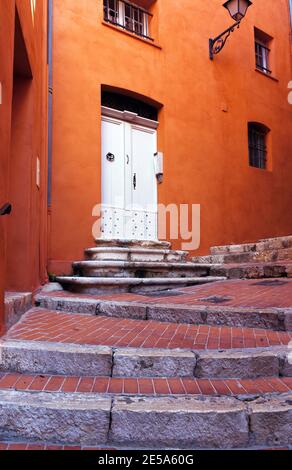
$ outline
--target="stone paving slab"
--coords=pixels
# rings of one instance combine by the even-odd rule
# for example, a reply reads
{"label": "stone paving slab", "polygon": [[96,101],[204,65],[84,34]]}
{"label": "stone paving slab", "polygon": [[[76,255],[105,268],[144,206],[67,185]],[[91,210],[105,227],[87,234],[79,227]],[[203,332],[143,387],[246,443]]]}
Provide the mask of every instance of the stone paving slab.
{"label": "stone paving slab", "polygon": [[122,349],[119,348],[114,352],[112,373],[113,377],[193,377],[195,372],[196,362],[196,355],[192,352],[176,350],[168,351],[162,350]]}
{"label": "stone paving slab", "polygon": [[0,370],[7,371],[37,373],[57,373],[63,375],[99,375],[103,376],[111,374],[112,364],[112,349],[104,346],[79,345],[30,341],[0,341]]}
{"label": "stone paving slab", "polygon": [[207,398],[162,398],[158,399],[142,398],[117,398],[113,401],[110,435],[110,439],[114,442],[127,445],[135,442],[142,445],[149,444],[159,448],[159,446],[176,447],[226,448],[235,448],[247,446],[249,441],[248,417],[245,405],[239,401],[232,398]]}
{"label": "stone paving slab", "polygon": [[281,444],[282,445],[292,445],[292,394],[288,394],[280,397],[263,397],[259,398],[255,401],[250,403],[249,408],[250,422],[251,438],[251,442],[256,445],[268,446]]}
{"label": "stone paving slab", "polygon": [[20,438],[30,440],[39,440],[44,439],[58,443],[82,444],[93,445],[105,443],[107,439],[110,419],[111,399],[88,394],[85,401],[83,395],[76,394],[40,393],[34,393],[5,390],[0,390],[0,439],[15,439]]}

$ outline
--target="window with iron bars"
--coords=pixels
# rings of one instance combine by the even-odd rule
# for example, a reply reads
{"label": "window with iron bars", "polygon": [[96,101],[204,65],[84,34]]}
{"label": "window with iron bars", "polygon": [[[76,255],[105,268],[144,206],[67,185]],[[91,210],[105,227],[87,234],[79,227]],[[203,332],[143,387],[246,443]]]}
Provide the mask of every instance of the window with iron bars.
{"label": "window with iron bars", "polygon": [[153,41],[149,33],[149,20],[152,16],[151,13],[135,4],[125,0],[104,0],[104,20],[112,24],[125,30],[133,33],[143,38]]}
{"label": "window with iron bars", "polygon": [[269,66],[269,59],[270,49],[265,45],[257,41],[255,43],[256,67],[263,72],[267,74],[271,74],[272,73]]}
{"label": "window with iron bars", "polygon": [[267,169],[267,135],[269,131],[266,127],[260,124],[254,123],[249,123],[248,128],[249,153],[249,160],[250,166],[255,167],[261,169]]}

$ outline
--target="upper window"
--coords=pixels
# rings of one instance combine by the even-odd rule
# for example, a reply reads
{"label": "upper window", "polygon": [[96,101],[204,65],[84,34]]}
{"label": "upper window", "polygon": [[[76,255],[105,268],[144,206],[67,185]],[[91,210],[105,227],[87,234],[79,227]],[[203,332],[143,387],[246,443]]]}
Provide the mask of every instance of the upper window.
{"label": "upper window", "polygon": [[266,126],[258,123],[249,123],[248,126],[249,155],[249,160],[250,166],[262,169],[267,169],[267,138],[269,130]]}
{"label": "upper window", "polygon": [[145,9],[126,0],[104,0],[104,20],[110,23],[122,28],[135,34],[146,39],[154,40],[150,37],[149,30],[149,21],[152,15]]}
{"label": "upper window", "polygon": [[270,52],[271,52],[270,45],[271,47],[272,38],[266,34],[256,28],[255,29],[255,46],[256,68],[259,70],[269,75],[272,73],[271,68]]}

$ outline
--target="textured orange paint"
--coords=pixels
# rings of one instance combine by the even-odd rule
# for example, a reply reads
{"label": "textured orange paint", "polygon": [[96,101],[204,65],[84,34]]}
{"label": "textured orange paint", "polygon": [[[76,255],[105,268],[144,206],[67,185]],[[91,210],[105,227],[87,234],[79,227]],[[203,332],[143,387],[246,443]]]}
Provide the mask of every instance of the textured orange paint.
{"label": "textured orange paint", "polygon": [[[100,97],[102,84],[125,89],[143,95],[164,104],[159,116],[159,148],[165,155],[165,174],[163,184],[159,186],[159,203],[202,204],[202,232],[200,253],[206,253],[210,245],[244,241],[291,233],[292,171],[292,109],[287,100],[287,86],[291,76],[290,26],[287,0],[256,0],[239,28],[233,33],[223,51],[211,63],[208,53],[208,40],[227,28],[232,22],[221,1],[189,0],[158,0],[152,5],[155,45],[160,45],[161,49],[104,24],[102,0],[90,0],[83,2],[68,0],[54,0],[54,103],[52,207],[50,245],[50,271],[59,273],[68,271],[72,260],[83,257],[83,248],[93,245],[91,230],[94,221],[91,215],[92,207],[100,201],[101,174],[100,151]],[[272,129],[269,153],[271,171],[262,171],[248,166],[247,121],[260,121]],[[255,71],[254,38],[254,26],[273,36],[273,73],[275,80]],[[180,240],[173,245],[180,247]]]}

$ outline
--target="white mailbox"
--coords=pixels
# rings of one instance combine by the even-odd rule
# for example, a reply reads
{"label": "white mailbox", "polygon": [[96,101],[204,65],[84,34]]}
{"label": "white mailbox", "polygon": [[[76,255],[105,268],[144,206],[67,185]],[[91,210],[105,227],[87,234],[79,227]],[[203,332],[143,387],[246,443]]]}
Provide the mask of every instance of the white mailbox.
{"label": "white mailbox", "polygon": [[163,153],[161,152],[157,152],[154,154],[154,158],[155,172],[156,176],[159,183],[162,183],[163,179]]}

